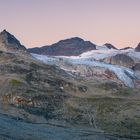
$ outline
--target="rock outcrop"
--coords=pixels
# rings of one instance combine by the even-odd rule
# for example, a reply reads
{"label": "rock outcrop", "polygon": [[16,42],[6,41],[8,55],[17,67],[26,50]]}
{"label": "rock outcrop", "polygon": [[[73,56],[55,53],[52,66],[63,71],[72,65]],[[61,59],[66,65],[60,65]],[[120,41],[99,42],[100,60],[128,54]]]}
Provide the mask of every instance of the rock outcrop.
{"label": "rock outcrop", "polygon": [[114,56],[111,58],[111,64],[119,65],[122,66],[132,68],[134,64],[134,62],[132,58],[124,54],[118,54]]}
{"label": "rock outcrop", "polygon": [[117,55],[103,59],[102,61],[107,62],[105,63],[110,63],[110,64],[123,66],[128,68],[132,68],[135,64],[135,61],[129,56],[125,54],[117,54]]}

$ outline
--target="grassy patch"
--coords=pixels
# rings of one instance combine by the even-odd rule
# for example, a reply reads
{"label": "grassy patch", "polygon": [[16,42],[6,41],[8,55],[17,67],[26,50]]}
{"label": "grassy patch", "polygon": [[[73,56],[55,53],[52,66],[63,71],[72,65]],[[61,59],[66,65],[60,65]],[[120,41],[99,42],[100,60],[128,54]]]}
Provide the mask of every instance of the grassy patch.
{"label": "grassy patch", "polygon": [[18,86],[22,84],[22,82],[16,79],[11,79],[10,82],[11,85],[14,86]]}
{"label": "grassy patch", "polygon": [[140,91],[136,89],[128,88],[123,88],[119,89],[115,92],[111,94],[118,96],[122,96],[127,97],[136,95],[140,94]]}
{"label": "grassy patch", "polygon": [[106,90],[118,89],[118,87],[119,87],[117,83],[113,82],[107,82],[105,83],[101,83],[100,85],[96,86],[101,89]]}

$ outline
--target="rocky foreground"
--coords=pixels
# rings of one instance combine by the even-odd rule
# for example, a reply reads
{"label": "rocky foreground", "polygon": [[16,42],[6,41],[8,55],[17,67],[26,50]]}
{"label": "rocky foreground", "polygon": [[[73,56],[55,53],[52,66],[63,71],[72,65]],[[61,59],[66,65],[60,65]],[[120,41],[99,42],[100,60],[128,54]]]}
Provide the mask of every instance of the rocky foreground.
{"label": "rocky foreground", "polygon": [[[139,86],[131,87],[128,86],[117,77],[116,74],[105,68],[97,67],[92,68],[90,77],[80,74],[78,75],[73,72],[63,69],[57,65],[51,65],[48,63],[44,63],[38,60],[27,52],[22,46],[22,45],[15,51],[13,42],[7,40],[7,34],[5,30],[4,33],[2,44],[4,43],[0,52],[0,139],[13,140],[27,140],[31,139],[36,140],[61,140],[65,139],[69,140],[72,139],[79,140],[83,139],[94,140],[105,140],[120,139],[124,140],[133,139],[140,139],[140,90]],[[84,73],[88,70],[80,64],[81,65],[76,68]],[[66,68],[74,68],[69,63],[65,63],[59,58],[63,66],[70,66]],[[11,39],[9,40],[14,40],[15,37],[10,35]],[[7,47],[2,48],[5,44]],[[126,74],[133,79],[128,73]]]}
{"label": "rocky foreground", "polygon": [[29,123],[22,120],[19,120],[15,118],[0,114],[0,125],[1,123],[0,130],[0,139],[5,140],[27,140],[31,139],[36,140],[61,140],[66,139],[71,140],[69,139],[78,140],[84,139],[87,140],[119,140],[117,139],[124,140],[130,140],[130,138],[123,138],[116,135],[117,136],[110,135],[106,133],[101,132],[94,129],[85,128],[81,128],[67,127],[55,124],[47,124]]}

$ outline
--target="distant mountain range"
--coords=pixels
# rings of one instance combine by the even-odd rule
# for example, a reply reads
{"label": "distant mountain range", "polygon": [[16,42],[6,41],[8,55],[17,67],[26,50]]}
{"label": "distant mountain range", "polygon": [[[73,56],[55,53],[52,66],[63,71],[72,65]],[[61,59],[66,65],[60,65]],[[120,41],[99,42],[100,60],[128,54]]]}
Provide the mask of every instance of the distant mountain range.
{"label": "distant mountain range", "polygon": [[[82,39],[78,37],[75,37],[73,38],[62,40],[56,43],[51,45],[47,45],[42,47],[29,48],[28,51],[29,53],[33,53],[45,55],[56,56],[77,56],[85,52],[93,50],[99,50],[97,49],[102,50],[100,49],[104,50],[113,49],[117,50],[117,48],[111,44],[110,43],[106,43],[102,46],[99,46],[89,41],[85,41]],[[140,51],[140,44],[136,47],[135,51]],[[131,49],[131,47],[128,47],[124,48],[120,49],[120,50],[124,50]]]}
{"label": "distant mountain range", "polygon": [[[85,52],[93,50],[96,50],[97,48],[97,45],[96,45],[89,41],[85,41],[82,39],[78,37],[75,37],[73,38],[62,40],[54,44],[47,46],[48,45],[41,47],[30,48],[29,47],[28,52],[33,53],[45,55],[56,56],[77,56]],[[103,45],[104,50],[105,49],[118,49],[111,44],[107,43]],[[98,46],[99,48],[103,47],[102,46]]]}
{"label": "distant mountain range", "polygon": [[[38,54],[54,56],[77,56],[85,52],[87,52],[93,50],[106,50],[113,49],[118,50],[116,47],[109,43],[105,43],[104,45],[100,46],[96,45],[89,41],[85,41],[82,39],[78,37],[74,37],[69,39],[62,40],[58,42],[51,45],[47,45],[42,47],[37,47],[26,49],[25,46],[21,45],[21,43],[13,36],[15,35],[10,34],[8,31],[4,30],[0,33],[0,44],[1,50],[22,50],[26,51],[26,50],[30,53],[34,53]],[[136,52],[140,52],[140,42],[137,47],[135,49]],[[132,49],[131,47],[126,47],[126,48],[119,49],[122,50]]]}

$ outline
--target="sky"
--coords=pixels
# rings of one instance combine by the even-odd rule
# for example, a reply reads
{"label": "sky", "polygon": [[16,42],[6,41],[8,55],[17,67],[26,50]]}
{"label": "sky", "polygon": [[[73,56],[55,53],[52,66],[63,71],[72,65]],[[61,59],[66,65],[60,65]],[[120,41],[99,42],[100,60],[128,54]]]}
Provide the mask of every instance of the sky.
{"label": "sky", "polygon": [[60,40],[73,37],[80,37],[85,40],[89,40],[97,45],[101,45],[106,43],[110,43],[119,48],[128,47],[136,47],[140,40],[140,0],[0,0],[0,30],[5,29],[16,36],[20,41],[24,45],[28,48],[35,47],[52,44]]}

